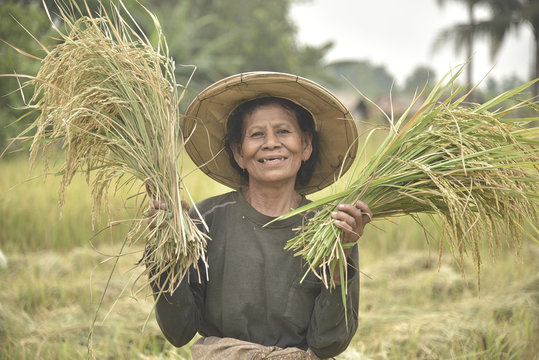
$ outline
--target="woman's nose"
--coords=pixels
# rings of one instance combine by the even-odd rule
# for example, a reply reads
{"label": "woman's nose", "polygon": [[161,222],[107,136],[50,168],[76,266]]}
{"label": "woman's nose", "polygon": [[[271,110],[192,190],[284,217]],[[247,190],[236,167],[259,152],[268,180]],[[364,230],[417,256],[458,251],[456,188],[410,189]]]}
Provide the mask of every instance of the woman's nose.
{"label": "woman's nose", "polygon": [[280,146],[281,145],[278,138],[275,134],[271,133],[269,133],[265,138],[264,148],[267,148],[272,149]]}

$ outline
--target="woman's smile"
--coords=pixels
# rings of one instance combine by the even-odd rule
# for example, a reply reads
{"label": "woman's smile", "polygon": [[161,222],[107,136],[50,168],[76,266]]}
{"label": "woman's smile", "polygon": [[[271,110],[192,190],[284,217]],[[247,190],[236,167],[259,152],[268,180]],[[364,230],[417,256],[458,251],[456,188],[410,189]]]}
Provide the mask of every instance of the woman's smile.
{"label": "woman's smile", "polygon": [[258,160],[260,163],[269,164],[277,164],[283,161],[287,160],[287,157],[268,157],[266,158],[265,158]]}
{"label": "woman's smile", "polygon": [[235,159],[239,166],[248,172],[250,187],[263,184],[272,186],[280,185],[294,186],[296,177],[302,162],[308,159],[312,151],[310,137],[302,133],[294,113],[277,104],[268,104],[257,108],[244,119],[243,138],[241,144],[233,149]]}

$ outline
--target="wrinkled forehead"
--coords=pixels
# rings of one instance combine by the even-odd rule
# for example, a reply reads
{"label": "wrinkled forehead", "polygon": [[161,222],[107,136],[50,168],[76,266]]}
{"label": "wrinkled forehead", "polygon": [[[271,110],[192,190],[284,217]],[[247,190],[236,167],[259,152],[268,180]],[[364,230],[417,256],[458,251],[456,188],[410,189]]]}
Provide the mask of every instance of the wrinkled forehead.
{"label": "wrinkled forehead", "polygon": [[289,108],[278,103],[268,103],[266,104],[258,105],[243,114],[240,119],[242,122],[242,129],[245,130],[248,126],[257,125],[261,125],[266,122],[270,122],[272,126],[291,125],[300,129],[297,112],[293,109]]}

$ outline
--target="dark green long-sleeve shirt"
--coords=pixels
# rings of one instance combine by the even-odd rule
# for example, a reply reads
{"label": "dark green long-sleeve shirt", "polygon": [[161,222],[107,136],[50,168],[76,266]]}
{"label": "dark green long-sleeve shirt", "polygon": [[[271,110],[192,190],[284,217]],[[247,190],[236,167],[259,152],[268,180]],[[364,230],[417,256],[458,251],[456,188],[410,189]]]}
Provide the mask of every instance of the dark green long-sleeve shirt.
{"label": "dark green long-sleeve shirt", "polygon": [[[274,218],[258,213],[238,191],[206,199],[197,206],[210,230],[208,234],[212,240],[208,242],[207,252],[209,281],[191,272],[188,281],[184,280],[173,294],[160,297],[156,305],[156,316],[158,323],[167,339],[176,346],[182,346],[189,342],[198,331],[203,336],[231,337],[268,346],[310,348],[321,358],[335,356],[346,349],[357,328],[359,293],[359,277],[357,269],[357,250],[353,251],[350,260],[347,303],[348,314],[345,314],[339,287],[329,292],[313,274],[309,274],[304,281],[299,283],[307,268],[302,265],[302,259],[283,249],[286,242],[294,236],[294,229],[299,227],[304,219],[299,216],[262,227]],[[349,319],[346,326],[345,315]]]}

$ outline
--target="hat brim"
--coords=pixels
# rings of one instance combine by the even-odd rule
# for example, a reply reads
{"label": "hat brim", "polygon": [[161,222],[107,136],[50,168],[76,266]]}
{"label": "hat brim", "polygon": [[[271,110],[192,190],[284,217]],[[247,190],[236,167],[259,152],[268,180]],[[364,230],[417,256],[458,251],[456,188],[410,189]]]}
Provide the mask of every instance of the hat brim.
{"label": "hat brim", "polygon": [[189,105],[182,126],[183,134],[186,139],[185,149],[195,164],[210,177],[220,183],[238,190],[242,185],[241,176],[231,164],[224,148],[227,120],[232,111],[240,104],[257,98],[270,96],[288,99],[303,107],[312,114],[319,137],[319,161],[308,184],[295,189],[302,194],[313,193],[326,187],[334,182],[349,169],[357,153],[357,127],[348,110],[331,92],[312,81],[295,75],[271,72],[250,72],[230,76],[213,84],[201,92]]}

